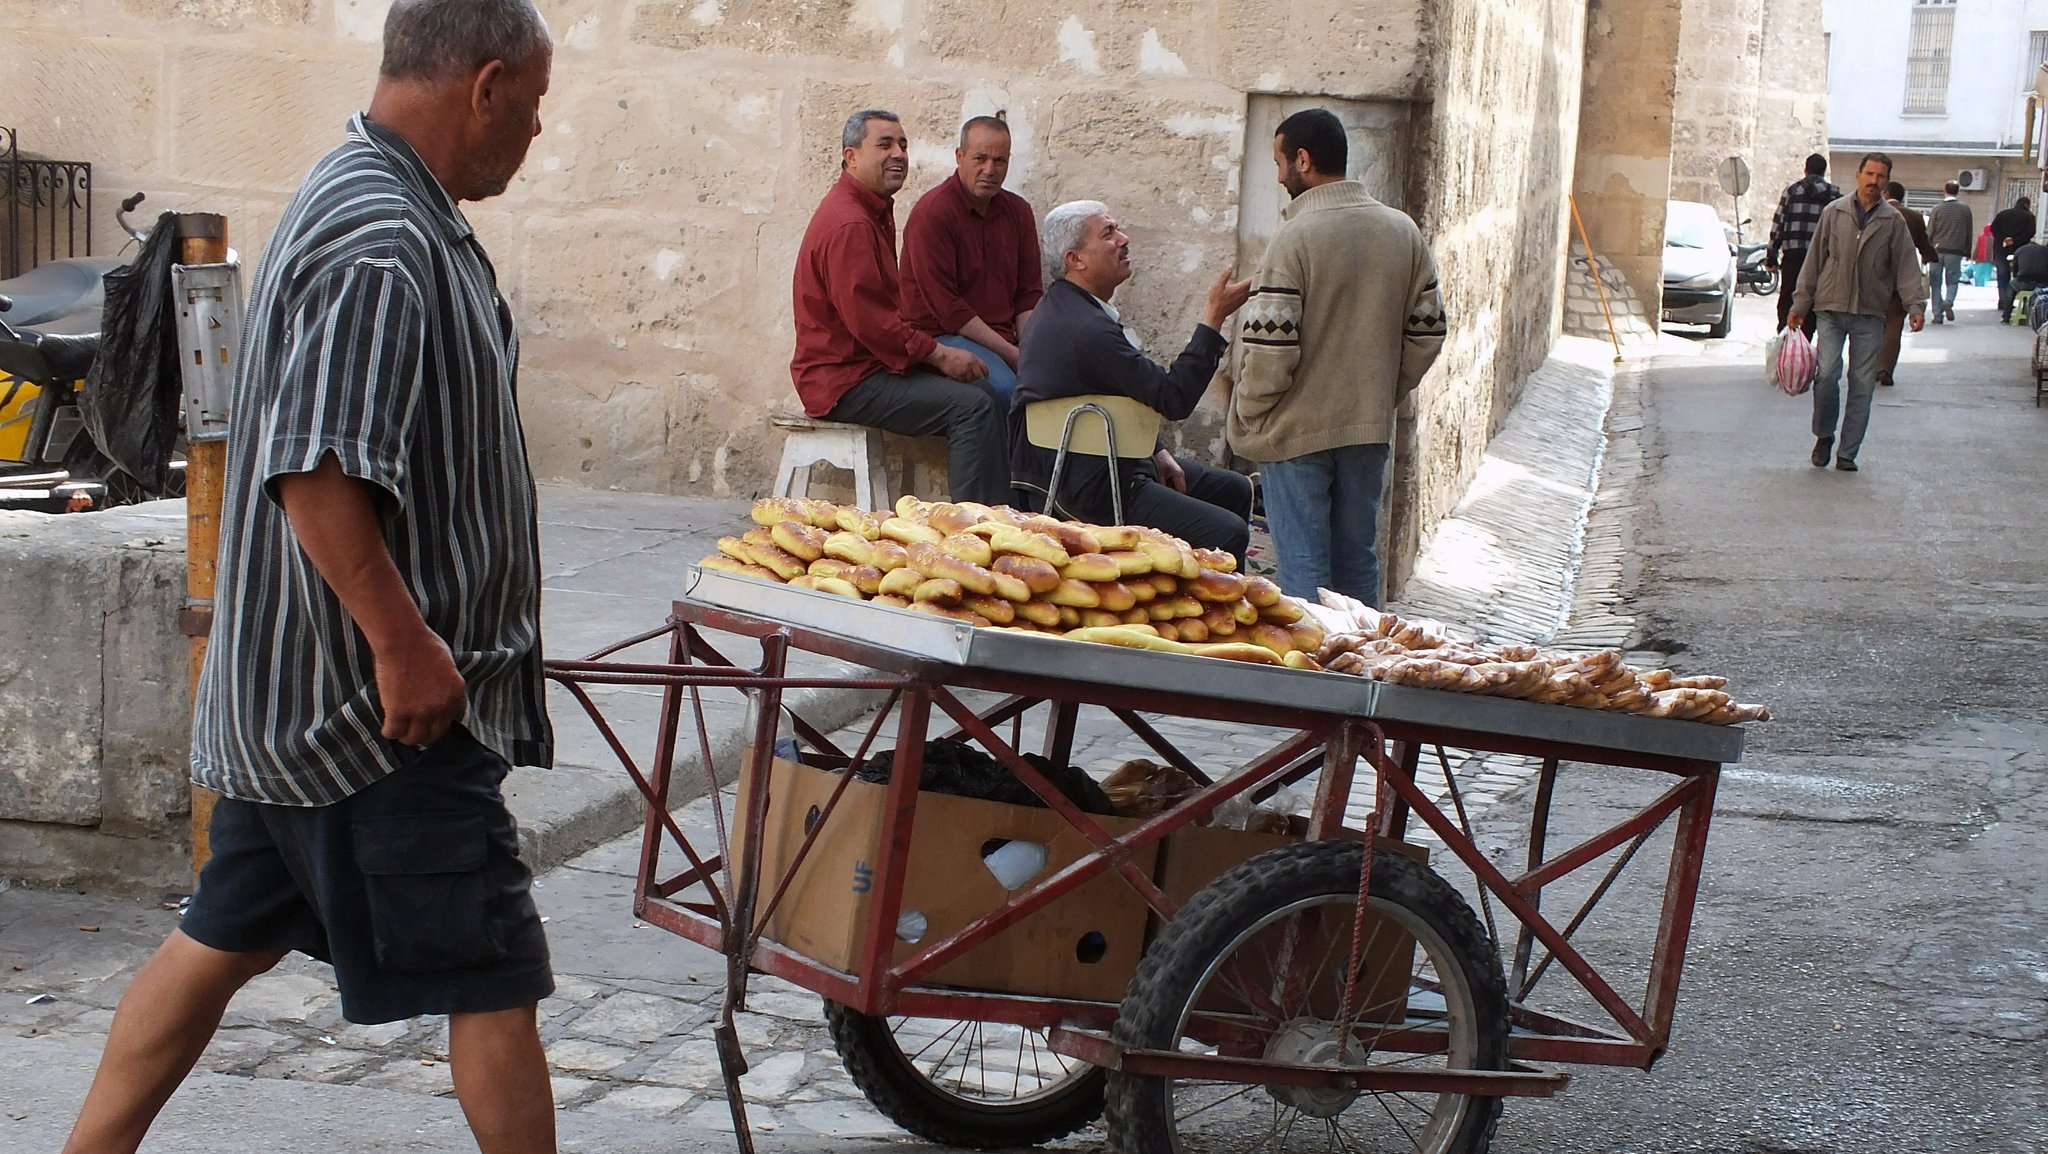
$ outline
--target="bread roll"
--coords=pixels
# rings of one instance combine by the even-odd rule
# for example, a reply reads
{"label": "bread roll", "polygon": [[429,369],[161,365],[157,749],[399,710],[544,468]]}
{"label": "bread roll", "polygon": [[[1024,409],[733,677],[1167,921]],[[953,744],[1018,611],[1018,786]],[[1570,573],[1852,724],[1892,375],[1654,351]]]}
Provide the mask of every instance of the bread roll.
{"label": "bread roll", "polygon": [[885,573],[878,586],[878,595],[888,595],[899,596],[907,600],[925,579],[921,572],[906,566]]}
{"label": "bread roll", "polygon": [[1243,639],[1250,643],[1259,645],[1272,651],[1276,657],[1281,657],[1295,648],[1292,637],[1286,628],[1269,622],[1260,622],[1244,632]]}
{"label": "bread roll", "polygon": [[885,519],[880,529],[883,536],[904,544],[921,543],[934,544],[943,539],[944,534],[922,523],[899,517]]}
{"label": "bread roll", "polygon": [[806,563],[772,543],[766,544],[746,542],[746,550],[751,561],[774,572],[783,582],[806,573]]}
{"label": "bread roll", "polygon": [[940,502],[932,505],[926,517],[927,524],[947,535],[958,534],[984,519],[959,505],[948,502]]}
{"label": "bread roll", "polygon": [[1100,600],[1100,607],[1114,613],[1122,613],[1133,608],[1136,604],[1136,598],[1129,588],[1119,582],[1112,580],[1092,583]]}
{"label": "bread roll", "polygon": [[1154,572],[1169,575],[1178,575],[1180,564],[1180,550],[1172,543],[1150,535],[1141,536],[1136,550],[1149,561]]}
{"label": "bread roll", "polygon": [[939,547],[943,552],[978,566],[987,566],[993,562],[993,551],[988,541],[979,536],[968,533],[960,532],[948,535],[939,542]]}
{"label": "bread roll", "polygon": [[1199,617],[1205,612],[1207,607],[1198,599],[1190,595],[1183,594],[1172,599],[1170,603],[1175,618],[1194,618]]}
{"label": "bread roll", "polygon": [[728,535],[720,537],[717,542],[717,548],[720,553],[743,564],[752,564],[751,559],[746,554],[746,543],[742,538]]}
{"label": "bread roll", "polygon": [[1282,656],[1282,663],[1285,667],[1315,671],[1319,671],[1324,668],[1314,657],[1305,652],[1294,650]]}
{"label": "bread roll", "polygon": [[895,594],[884,593],[874,596],[869,603],[900,609],[907,609],[913,604],[907,597]]}
{"label": "bread roll", "polygon": [[1176,573],[1166,572],[1154,572],[1148,576],[1156,591],[1162,596],[1171,597],[1177,595],[1180,591],[1179,580]]}
{"label": "bread roll", "polygon": [[1031,599],[1033,592],[1022,580],[1003,572],[991,571],[991,577],[995,584],[995,596],[1014,602],[1022,602]]}
{"label": "bread roll", "polygon": [[1238,623],[1229,606],[1221,605],[1209,605],[1200,619],[1211,636],[1220,639],[1231,635],[1238,629]]}
{"label": "bread roll", "polygon": [[913,495],[906,494],[898,498],[893,511],[897,517],[922,524],[926,522],[930,507],[929,503],[923,501]]}
{"label": "bread roll", "polygon": [[855,586],[842,578],[836,577],[811,575],[807,573],[791,580],[789,584],[794,587],[806,588],[825,593],[857,600],[861,599],[861,594]]}
{"label": "bread roll", "polygon": [[807,567],[807,576],[816,577],[833,577],[850,580],[850,575],[856,566],[837,558],[821,557],[811,562]]}
{"label": "bread roll", "polygon": [[995,583],[990,570],[946,553],[936,545],[919,542],[906,547],[911,567],[931,578],[942,578],[956,582],[964,591],[984,595],[994,595]]}
{"label": "bread roll", "polygon": [[1250,576],[1246,583],[1245,597],[1256,607],[1262,608],[1279,603],[1283,597],[1283,593],[1279,586],[1265,576]]}
{"label": "bread roll", "polygon": [[1178,620],[1175,623],[1180,641],[1194,643],[1210,641],[1210,632],[1201,616]]}
{"label": "bread roll", "polygon": [[1244,578],[1235,574],[1203,569],[1192,580],[1184,581],[1184,589],[1198,600],[1228,604],[1244,598],[1246,583]]}
{"label": "bread roll", "polygon": [[958,582],[944,578],[928,578],[918,584],[911,594],[911,598],[914,603],[931,601],[947,605],[955,605],[961,603],[965,595],[964,591]]}
{"label": "bread roll", "polygon": [[901,543],[887,539],[874,541],[871,563],[886,573],[893,570],[903,568],[908,565],[907,551]]}
{"label": "bread roll", "polygon": [[1062,580],[1058,586],[1045,595],[1045,599],[1057,605],[1079,609],[1092,609],[1100,607],[1100,596],[1091,585],[1081,581],[1069,578]]}
{"label": "bread roll", "polygon": [[1305,619],[1288,627],[1293,649],[1313,653],[1321,647],[1325,637],[1322,627],[1310,620]]}
{"label": "bread roll", "polygon": [[1056,606],[1058,614],[1059,626],[1062,630],[1078,627],[1080,622],[1079,610],[1072,606]]}
{"label": "bread roll", "polygon": [[1153,622],[1172,621],[1178,619],[1177,606],[1178,597],[1161,596],[1142,607],[1147,610],[1148,618]]}
{"label": "bread roll", "polygon": [[996,556],[991,567],[994,573],[1009,576],[1022,582],[1032,594],[1043,595],[1059,587],[1062,577],[1054,564],[1037,557],[1011,553]]}
{"label": "bread roll", "polygon": [[1051,535],[1070,555],[1102,552],[1101,543],[1089,528],[1074,522],[1059,521],[1048,517],[1040,516],[1029,523],[1029,527]]}
{"label": "bread roll", "polygon": [[1270,606],[1260,607],[1259,614],[1261,620],[1282,625],[1292,625],[1302,620],[1306,614],[1297,602],[1284,598]]}
{"label": "bread roll", "polygon": [[848,580],[865,596],[872,596],[879,591],[879,585],[884,575],[879,568],[869,565],[853,566],[850,573],[844,575],[844,579]]}
{"label": "bread roll", "polygon": [[882,523],[886,518],[886,514],[861,510],[849,505],[839,507],[835,517],[835,524],[839,530],[855,534],[869,541],[879,538]]}
{"label": "bread roll", "polygon": [[1137,604],[1144,605],[1156,599],[1159,595],[1158,591],[1154,585],[1141,575],[1124,582],[1125,586],[1130,590]]}
{"label": "bread roll", "polygon": [[1151,560],[1141,551],[1134,549],[1127,550],[1113,550],[1104,554],[1117,564],[1120,577],[1132,577],[1151,573],[1154,568]]}
{"label": "bread roll", "polygon": [[1125,624],[1119,614],[1099,609],[1080,609],[1080,622],[1083,627],[1113,627]]}
{"label": "bread roll", "polygon": [[756,524],[764,527],[771,526],[782,520],[794,520],[808,524],[808,511],[804,503],[798,499],[789,497],[764,497],[755,501],[750,511],[751,518]]}
{"label": "bread roll", "polygon": [[1248,626],[1256,623],[1259,619],[1259,610],[1248,600],[1241,600],[1229,606],[1230,611],[1240,626]]}
{"label": "bread roll", "polygon": [[1117,563],[1107,556],[1099,553],[1085,553],[1072,556],[1067,564],[1058,568],[1062,577],[1091,582],[1114,582],[1122,575]]}
{"label": "bread roll", "polygon": [[1194,551],[1199,563],[1204,570],[1230,574],[1238,572],[1238,564],[1235,555],[1221,550],[1197,547]]}
{"label": "bread roll", "polygon": [[1128,525],[1094,526],[1090,527],[1103,551],[1112,554],[1121,551],[1136,551],[1142,536],[1136,528]]}
{"label": "bread roll", "polygon": [[770,532],[775,544],[792,555],[808,563],[823,557],[823,546],[829,535],[823,529],[789,520],[784,520],[771,527]]}
{"label": "bread roll", "polygon": [[822,552],[825,557],[838,559],[853,565],[874,564],[876,559],[875,545],[869,538],[850,530],[842,530],[827,535],[822,546]]}
{"label": "bread roll", "polygon": [[778,583],[780,579],[774,572],[756,564],[736,559],[722,553],[708,556],[698,563],[701,569],[725,572]]}
{"label": "bread roll", "polygon": [[1016,618],[1029,621],[1034,624],[1042,627],[1055,628],[1061,624],[1060,607],[1044,601],[1028,600],[1014,604],[1014,611]]}
{"label": "bread roll", "polygon": [[1173,621],[1155,621],[1150,623],[1156,634],[1168,640],[1179,640],[1180,636],[1177,623]]}
{"label": "bread roll", "polygon": [[958,606],[951,606],[936,602],[926,601],[913,603],[910,607],[911,611],[942,617],[979,627],[987,627],[992,624],[989,620]]}
{"label": "bread roll", "polygon": [[992,549],[999,554],[1008,554],[1038,560],[1055,567],[1067,564],[1072,557],[1055,536],[1031,529],[1006,526],[1001,526],[988,538]]}
{"label": "bread roll", "polygon": [[961,603],[963,607],[987,619],[995,625],[1007,625],[1016,618],[1014,603],[996,596],[971,594],[963,598]]}
{"label": "bread roll", "polygon": [[768,527],[756,527],[745,531],[740,539],[748,545],[774,545],[774,539]]}

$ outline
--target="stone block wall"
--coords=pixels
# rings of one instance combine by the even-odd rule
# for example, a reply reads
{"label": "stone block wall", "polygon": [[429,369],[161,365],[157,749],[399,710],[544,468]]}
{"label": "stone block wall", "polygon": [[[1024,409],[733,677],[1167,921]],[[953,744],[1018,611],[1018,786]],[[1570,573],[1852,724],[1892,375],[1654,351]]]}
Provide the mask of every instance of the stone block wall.
{"label": "stone block wall", "polygon": [[1744,235],[1766,235],[1779,192],[1803,173],[1804,158],[1826,145],[1826,58],[1819,6],[1786,0],[1686,0],[1677,61],[1670,197],[1711,203],[1731,223],[1737,222],[1735,201],[1720,186],[1717,169],[1724,157],[1741,156],[1752,168],[1752,189],[1741,200],[1741,215],[1754,220]]}
{"label": "stone block wall", "polygon": [[166,501],[85,516],[60,517],[0,511],[0,570],[20,578],[0,585],[0,619],[9,622],[11,643],[0,648],[0,860],[9,876],[45,882],[92,882],[182,888],[190,886],[187,766],[187,644],[174,626],[185,589],[184,502]]}

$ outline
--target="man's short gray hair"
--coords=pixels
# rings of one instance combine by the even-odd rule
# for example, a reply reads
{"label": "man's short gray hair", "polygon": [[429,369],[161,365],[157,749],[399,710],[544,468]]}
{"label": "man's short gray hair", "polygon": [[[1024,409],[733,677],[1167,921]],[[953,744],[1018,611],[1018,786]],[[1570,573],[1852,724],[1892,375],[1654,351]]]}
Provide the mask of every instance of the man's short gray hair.
{"label": "man's short gray hair", "polygon": [[866,136],[868,122],[872,120],[883,120],[901,125],[901,121],[897,114],[884,109],[865,109],[853,113],[844,124],[842,132],[842,148],[857,148],[862,144]]}
{"label": "man's short gray hair", "polygon": [[1092,200],[1078,200],[1061,204],[1047,213],[1041,228],[1041,248],[1048,272],[1054,280],[1064,277],[1064,255],[1082,246],[1086,238],[1088,220],[1099,215],[1107,215],[1109,209],[1103,202]]}
{"label": "man's short gray hair", "polygon": [[465,76],[493,60],[503,61],[509,69],[518,70],[534,52],[552,44],[546,22],[530,0],[395,0],[385,21],[381,75],[394,80],[449,80]]}

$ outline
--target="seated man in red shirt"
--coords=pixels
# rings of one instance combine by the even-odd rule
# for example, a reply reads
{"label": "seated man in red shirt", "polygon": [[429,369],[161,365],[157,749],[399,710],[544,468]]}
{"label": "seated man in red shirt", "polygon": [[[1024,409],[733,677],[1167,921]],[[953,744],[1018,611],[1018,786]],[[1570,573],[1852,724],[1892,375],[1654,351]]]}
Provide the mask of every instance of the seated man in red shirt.
{"label": "seated man in red shirt", "polygon": [[1009,168],[1011,133],[1000,115],[970,118],[962,129],[955,176],[922,196],[909,214],[903,237],[902,282],[904,315],[913,327],[945,344],[973,353],[987,366],[989,378],[1007,408],[1014,394],[1020,333],[1043,293],[1040,251],[1031,207],[1023,198],[1002,188]]}
{"label": "seated man in red shirt", "polygon": [[907,177],[907,137],[897,115],[883,110],[862,110],[848,119],[842,133],[842,175],[815,211],[801,244],[792,281],[796,340],[790,372],[807,415],[913,435],[944,435],[948,440],[951,498],[999,505],[1011,500],[1006,409],[987,379],[985,366],[971,353],[941,344],[907,324],[900,311],[893,198]]}

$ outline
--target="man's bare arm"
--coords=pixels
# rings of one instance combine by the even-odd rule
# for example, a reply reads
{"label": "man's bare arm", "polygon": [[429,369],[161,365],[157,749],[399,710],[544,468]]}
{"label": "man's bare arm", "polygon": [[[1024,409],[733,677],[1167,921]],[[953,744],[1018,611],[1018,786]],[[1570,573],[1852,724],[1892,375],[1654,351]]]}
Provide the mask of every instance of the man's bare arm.
{"label": "man's bare arm", "polygon": [[376,488],[347,474],[330,454],[311,472],[282,476],[276,481],[278,497],[301,548],[342,603],[371,647],[383,717],[382,733],[388,740],[423,747],[439,740],[464,712],[465,685],[446,644],[427,627],[385,544],[376,513]]}
{"label": "man's bare arm", "polygon": [[1013,370],[1017,368],[1019,357],[1018,348],[999,334],[977,315],[962,326],[959,335],[977,343],[995,353]]}

